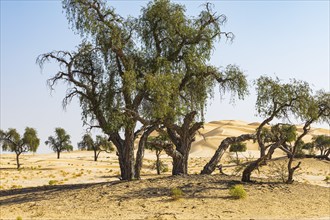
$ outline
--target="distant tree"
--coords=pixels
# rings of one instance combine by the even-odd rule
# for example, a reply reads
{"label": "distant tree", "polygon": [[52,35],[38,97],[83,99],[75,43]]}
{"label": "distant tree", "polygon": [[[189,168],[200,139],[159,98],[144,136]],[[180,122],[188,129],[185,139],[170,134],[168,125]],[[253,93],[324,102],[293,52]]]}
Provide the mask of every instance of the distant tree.
{"label": "distant tree", "polygon": [[94,152],[94,161],[97,161],[98,157],[101,152],[105,152],[109,153],[113,151],[114,151],[114,149],[112,143],[109,141],[108,141],[107,137],[97,135],[96,138],[96,140],[94,141],[90,134],[86,134],[82,137],[82,141],[78,143],[78,148],[81,150],[93,150]]}
{"label": "distant tree", "polygon": [[37,136],[37,134],[36,130],[32,128],[26,127],[23,137],[22,138],[16,130],[16,129],[11,128],[6,132],[2,130],[0,130],[0,143],[2,147],[3,150],[6,151],[15,152],[16,154],[17,169],[21,168],[20,167],[19,157],[22,153],[27,152],[36,152],[40,142],[40,140]]}
{"label": "distant tree", "polygon": [[154,151],[155,151],[156,157],[156,164],[157,174],[160,175],[161,173],[161,163],[160,156],[162,151],[170,145],[172,145],[167,135],[168,134],[163,133],[158,136],[154,137],[149,137],[145,148]]}
{"label": "distant tree", "polygon": [[235,152],[236,156],[236,163],[239,164],[238,152],[245,152],[247,150],[246,143],[240,142],[236,143],[231,144],[230,149],[229,147],[229,152]]}
{"label": "distant tree", "polygon": [[313,136],[313,140],[314,146],[315,148],[320,151],[320,157],[329,158],[330,152],[330,136],[324,135],[319,135],[314,137]]}
{"label": "distant tree", "polygon": [[73,146],[71,144],[70,137],[63,128],[55,128],[55,136],[49,136],[47,142],[46,140],[45,144],[50,146],[51,149],[55,152],[57,152],[57,159],[61,158],[60,157],[60,153],[63,151],[71,151],[73,150]]}

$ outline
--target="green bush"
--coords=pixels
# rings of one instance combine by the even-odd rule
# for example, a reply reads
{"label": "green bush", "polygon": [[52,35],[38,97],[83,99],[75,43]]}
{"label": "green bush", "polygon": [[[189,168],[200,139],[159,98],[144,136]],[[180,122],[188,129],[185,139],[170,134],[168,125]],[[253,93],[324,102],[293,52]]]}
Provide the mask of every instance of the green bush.
{"label": "green bush", "polygon": [[239,184],[237,185],[235,185],[230,188],[229,191],[230,196],[231,196],[236,199],[243,199],[247,197],[247,193],[244,188],[243,185]]}
{"label": "green bush", "polygon": [[56,180],[50,180],[49,183],[49,185],[54,185],[58,184],[58,181]]}
{"label": "green bush", "polygon": [[172,188],[171,191],[171,196],[173,200],[178,200],[183,197],[183,191],[181,189],[177,188]]}
{"label": "green bush", "polygon": [[17,220],[22,220],[22,217],[21,216],[17,216],[16,219]]}

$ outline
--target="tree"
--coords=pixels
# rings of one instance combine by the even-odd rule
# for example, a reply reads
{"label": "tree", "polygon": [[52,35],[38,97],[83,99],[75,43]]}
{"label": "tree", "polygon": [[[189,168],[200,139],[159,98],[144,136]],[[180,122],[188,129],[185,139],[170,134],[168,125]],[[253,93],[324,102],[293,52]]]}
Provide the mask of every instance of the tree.
{"label": "tree", "polygon": [[109,153],[113,151],[114,151],[114,149],[111,142],[109,142],[107,138],[99,135],[96,136],[96,141],[94,141],[90,134],[86,133],[82,138],[82,141],[78,143],[78,148],[81,150],[93,150],[94,152],[94,161],[97,161],[98,157],[101,152],[105,152]]}
{"label": "tree", "polygon": [[295,142],[293,147],[287,151],[289,156],[288,169],[288,180],[285,182],[290,183],[294,182],[293,177],[295,170],[299,168],[301,161],[295,166],[292,165],[295,157],[298,151],[301,144],[302,138],[307,135],[311,128],[312,123],[319,122],[323,122],[330,123],[330,94],[323,91],[317,91],[316,95],[312,96],[312,94],[305,98],[305,103],[301,106],[297,107],[298,111],[294,113],[297,117],[304,121],[303,131],[297,138]]}
{"label": "tree", "polygon": [[265,118],[263,122],[258,127],[256,130],[256,138],[260,151],[260,157],[255,161],[249,164],[244,170],[242,176],[242,182],[250,182],[251,173],[261,165],[265,165],[266,161],[270,158],[276,148],[280,147],[286,140],[285,138],[277,138],[276,141],[269,144],[269,137],[263,133],[266,125],[270,123],[274,119],[286,119],[293,115],[293,116],[297,118],[302,115],[307,108],[309,98],[310,100],[311,90],[307,82],[292,80],[288,83],[282,83],[277,77],[274,81],[271,77],[261,76],[256,82],[257,97],[256,108],[258,115]]}
{"label": "tree", "polygon": [[231,144],[230,149],[229,147],[229,152],[235,152],[236,156],[236,163],[239,164],[238,152],[245,152],[247,150],[246,143],[240,142],[235,143]]}
{"label": "tree", "polygon": [[167,135],[164,132],[159,135],[160,136],[153,137],[149,137],[146,145],[146,149],[148,149],[152,151],[155,151],[156,157],[156,164],[157,174],[160,175],[161,173],[161,163],[160,156],[162,151],[169,146],[172,145]]}
{"label": "tree", "polygon": [[40,140],[37,136],[37,132],[34,128],[26,127],[25,131],[22,138],[20,135],[16,130],[17,129],[9,128],[7,132],[0,130],[0,143],[2,147],[3,150],[6,151],[15,152],[16,156],[17,169],[21,168],[20,167],[19,157],[22,153],[27,152],[36,152],[38,147],[39,147]]}
{"label": "tree", "polygon": [[[151,2],[142,11],[142,16],[135,18],[130,17],[124,18],[116,13],[114,8],[108,6],[107,1],[95,0],[63,0],[63,6],[67,13],[67,17],[74,31],[81,34],[84,39],[75,52],[63,51],[55,51],[41,55],[36,59],[41,67],[48,61],[52,60],[59,63],[60,71],[48,81],[52,90],[57,82],[65,82],[69,87],[63,101],[64,106],[71,102],[73,97],[78,97],[82,108],[82,116],[84,123],[93,128],[101,128],[115,146],[117,150],[122,180],[132,180],[141,167],[143,154],[143,147],[148,135],[141,137],[136,162],[134,152],[134,141],[139,136],[150,132],[156,124],[165,123],[172,140],[176,147],[173,160],[174,165],[173,174],[187,173],[188,153],[196,131],[202,126],[203,122],[195,122],[195,116],[203,111],[205,102],[213,85],[214,80],[221,82],[222,91],[238,91],[239,95],[243,95],[247,91],[245,76],[233,66],[224,71],[219,71],[215,68],[205,64],[210,57],[215,38],[225,35],[230,38],[231,33],[221,32],[219,27],[227,20],[223,14],[218,16],[210,10],[210,4],[206,5],[197,18],[188,18],[184,13],[184,7],[165,0]],[[138,131],[136,125],[139,120],[143,125],[142,129]]]}
{"label": "tree", "polygon": [[55,136],[49,136],[47,141],[45,141],[45,144],[50,146],[50,147],[53,151],[57,153],[57,159],[60,159],[60,153],[63,151],[71,151],[73,150],[73,146],[71,144],[70,137],[63,128],[55,128]]}
{"label": "tree", "polygon": [[330,152],[330,137],[326,135],[320,135],[313,137],[313,139],[314,147],[320,151],[320,157],[329,158]]}
{"label": "tree", "polygon": [[197,131],[202,127],[206,102],[208,97],[212,96],[215,83],[219,83],[221,93],[232,92],[233,96],[237,94],[239,98],[243,98],[247,91],[247,82],[243,73],[237,66],[229,65],[223,70],[207,64],[211,56],[212,51],[217,40],[223,35],[228,38],[233,37],[232,33],[223,32],[220,27],[227,21],[226,17],[213,12],[211,4],[207,3],[204,8],[197,17],[193,18],[188,17],[183,6],[164,0],[148,4],[143,10],[142,19],[142,23],[146,28],[143,33],[143,37],[148,43],[146,47],[150,54],[157,62],[153,62],[154,73],[147,78],[148,97],[144,101],[144,111],[146,116],[159,119],[165,126],[169,137],[174,145],[166,149],[166,153],[173,158],[173,175],[187,174],[189,153]]}

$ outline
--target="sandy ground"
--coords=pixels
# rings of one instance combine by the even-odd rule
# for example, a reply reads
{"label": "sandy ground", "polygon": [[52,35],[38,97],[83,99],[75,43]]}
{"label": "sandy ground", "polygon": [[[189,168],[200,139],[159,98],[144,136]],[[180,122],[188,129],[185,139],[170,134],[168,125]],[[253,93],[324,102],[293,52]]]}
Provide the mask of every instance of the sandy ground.
{"label": "sandy ground", "polygon": [[[234,200],[228,195],[228,190],[231,185],[239,183],[240,168],[233,162],[235,155],[227,152],[222,160],[223,171],[230,176],[219,175],[217,170],[212,176],[204,176],[198,175],[213,154],[221,140],[229,136],[239,135],[245,133],[252,133],[258,125],[257,123],[247,123],[239,121],[219,121],[206,124],[193,144],[189,162],[189,176],[185,178],[181,177],[171,177],[171,158],[162,155],[162,161],[170,168],[160,176],[156,175],[156,170],[152,168],[156,158],[154,152],[146,151],[142,173],[142,180],[130,182],[119,182],[119,168],[116,155],[103,153],[97,162],[93,161],[93,152],[79,151],[70,152],[61,154],[61,159],[56,159],[55,153],[47,154],[26,154],[21,156],[22,169],[16,170],[15,154],[0,154],[0,219],[15,219],[18,215],[26,219],[158,219],[310,219],[330,219],[330,182],[324,179],[330,174],[330,162],[313,159],[301,159],[294,162],[302,161],[301,168],[297,172],[295,184],[291,185],[281,184],[282,176],[286,171],[287,160],[281,151],[275,152],[275,160],[269,162],[268,165],[253,173],[253,178],[258,180],[258,184],[243,184],[248,193],[248,198],[243,200]],[[238,155],[242,161],[249,159],[257,158],[259,154],[257,147],[254,143],[248,142],[248,151]],[[172,187],[179,187],[184,192],[184,196],[181,200],[173,201],[169,195]],[[313,129],[307,140],[311,139],[313,134],[329,134],[330,130],[320,129]]]}
{"label": "sandy ground", "polygon": [[[298,219],[328,219],[330,215],[330,188],[298,183],[291,185],[268,182],[253,184],[243,184],[249,196],[245,199],[236,200],[229,196],[228,190],[230,186],[240,183],[238,178],[215,175],[192,175],[185,177],[167,177],[129,182],[122,182],[116,181],[109,183],[83,184],[51,186],[17,189],[9,191],[1,191],[1,219],[15,219],[18,215],[25,219],[148,219]],[[172,200],[171,189],[175,187],[182,190],[184,195],[180,200]]]}

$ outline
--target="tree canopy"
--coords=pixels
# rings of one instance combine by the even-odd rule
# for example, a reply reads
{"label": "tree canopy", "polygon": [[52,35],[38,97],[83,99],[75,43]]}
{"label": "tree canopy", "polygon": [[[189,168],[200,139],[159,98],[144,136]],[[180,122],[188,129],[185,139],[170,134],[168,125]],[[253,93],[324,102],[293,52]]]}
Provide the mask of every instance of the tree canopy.
{"label": "tree canopy", "polygon": [[17,169],[19,169],[20,168],[19,157],[22,153],[27,152],[36,152],[38,148],[40,143],[40,139],[37,136],[37,132],[34,128],[26,127],[22,138],[15,128],[9,128],[7,132],[0,130],[0,143],[4,151],[16,152]]}
{"label": "tree canopy", "polygon": [[62,128],[58,128],[55,128],[55,136],[49,136],[47,141],[45,141],[45,144],[50,146],[51,149],[55,152],[57,152],[57,159],[61,158],[60,157],[60,153],[63,151],[71,151],[73,150],[73,146],[71,145],[70,136],[70,135],[66,133],[66,131]]}

